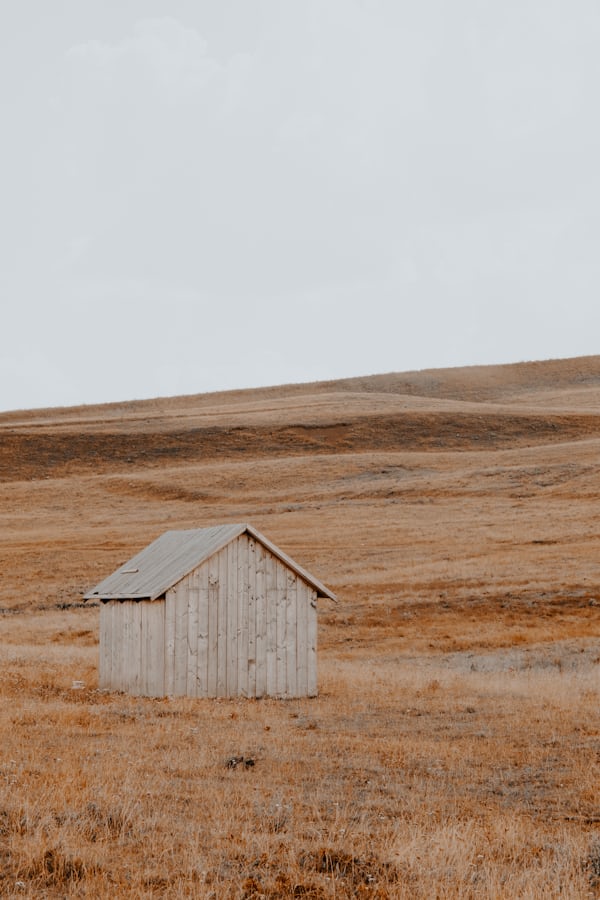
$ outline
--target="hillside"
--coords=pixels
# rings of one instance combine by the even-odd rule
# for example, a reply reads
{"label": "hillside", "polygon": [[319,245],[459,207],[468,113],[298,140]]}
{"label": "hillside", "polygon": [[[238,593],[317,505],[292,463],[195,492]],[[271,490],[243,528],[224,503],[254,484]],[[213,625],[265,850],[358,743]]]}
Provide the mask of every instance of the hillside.
{"label": "hillside", "polygon": [[[598,575],[590,549],[598,539],[593,528],[600,432],[600,357],[376,376],[341,381],[67,409],[0,414],[0,482],[2,529],[3,608],[76,601],[90,581],[166,527],[189,527],[219,521],[249,520],[318,570],[346,600],[363,605],[389,591],[399,598],[434,600],[438,583],[458,599],[483,589],[487,597],[520,590],[557,593],[566,584],[570,592],[594,590]],[[497,564],[510,553],[510,568]]]}
{"label": "hillside", "polygon": [[[0,721],[5,774],[16,759],[22,795],[0,787],[0,832],[13,849],[0,857],[0,894],[8,897],[18,879],[36,896],[70,896],[85,888],[94,896],[270,896],[313,896],[431,897],[442,883],[448,896],[554,896],[560,881],[593,891],[598,804],[600,653],[600,357],[370,376],[328,382],[72,408],[0,413],[0,608],[4,718]],[[97,694],[97,608],[81,604],[82,593],[164,530],[243,521],[249,521],[338,594],[338,605],[323,601],[320,611],[320,699],[293,705],[151,701]],[[171,795],[180,815],[172,838],[166,816],[155,825],[172,854],[162,867],[144,861],[144,818],[163,805]],[[248,747],[269,765],[225,785],[221,759]],[[192,853],[189,828],[203,829],[191,813],[200,778],[211,792],[211,829]],[[119,784],[94,766],[110,745],[115,773],[139,796],[128,807],[118,803]],[[229,789],[240,809],[237,823],[221,818],[219,792]],[[194,746],[196,763],[180,756],[165,769],[165,746]],[[32,798],[45,813],[22,830],[13,827]],[[305,783],[308,761],[318,759],[318,782]],[[77,829],[97,816],[94,841]],[[191,860],[203,853],[203,886]],[[144,760],[134,760],[139,741],[149,746]],[[275,803],[294,810],[276,822]],[[123,827],[106,823],[117,806]],[[54,799],[41,790],[48,778],[55,784]],[[68,760],[51,774],[45,760]],[[211,721],[215,736],[196,740]],[[81,693],[70,690],[74,679],[86,683]],[[466,881],[477,870],[483,888]],[[433,853],[425,870],[415,860]],[[64,802],[81,817],[69,819]]]}

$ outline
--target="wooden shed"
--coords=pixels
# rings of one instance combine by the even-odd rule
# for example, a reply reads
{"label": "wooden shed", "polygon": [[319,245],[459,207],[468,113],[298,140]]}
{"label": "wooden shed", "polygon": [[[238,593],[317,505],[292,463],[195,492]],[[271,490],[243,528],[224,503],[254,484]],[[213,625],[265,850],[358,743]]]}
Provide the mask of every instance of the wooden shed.
{"label": "wooden shed", "polygon": [[305,697],[317,694],[317,598],[336,598],[329,590],[247,523],[180,531],[167,531],[85,595],[85,599],[101,600],[99,687],[147,696],[236,697]]}

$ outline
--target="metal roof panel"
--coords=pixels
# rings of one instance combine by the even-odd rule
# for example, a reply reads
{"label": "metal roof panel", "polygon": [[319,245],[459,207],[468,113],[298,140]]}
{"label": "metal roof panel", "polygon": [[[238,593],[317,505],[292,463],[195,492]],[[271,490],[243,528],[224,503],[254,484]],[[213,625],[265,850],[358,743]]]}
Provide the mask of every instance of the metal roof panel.
{"label": "metal roof panel", "polygon": [[240,535],[246,532],[257,540],[316,590],[318,595],[335,600],[335,595],[316,579],[248,524],[232,524],[189,530],[167,531],[133,557],[84,595],[84,599],[116,600],[121,599],[157,599],[195,568]]}

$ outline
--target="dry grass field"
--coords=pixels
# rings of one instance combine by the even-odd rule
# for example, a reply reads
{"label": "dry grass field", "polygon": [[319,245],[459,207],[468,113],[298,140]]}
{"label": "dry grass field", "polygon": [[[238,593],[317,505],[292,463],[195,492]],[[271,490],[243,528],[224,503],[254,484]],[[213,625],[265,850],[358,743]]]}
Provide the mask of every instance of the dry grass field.
{"label": "dry grass field", "polygon": [[[103,406],[0,414],[0,897],[180,898],[569,898],[600,896],[600,357],[509,366],[444,370]],[[340,602],[321,601],[319,629],[319,697],[300,701],[153,700],[97,691],[98,608],[81,603],[82,593],[166,529],[249,521],[337,593]]]}

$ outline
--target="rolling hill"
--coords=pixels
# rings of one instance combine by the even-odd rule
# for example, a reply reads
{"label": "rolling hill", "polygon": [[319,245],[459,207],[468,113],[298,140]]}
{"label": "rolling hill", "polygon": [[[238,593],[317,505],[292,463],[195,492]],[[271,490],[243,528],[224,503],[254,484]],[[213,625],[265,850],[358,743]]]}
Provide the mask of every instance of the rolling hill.
{"label": "rolling hill", "polygon": [[[0,413],[0,895],[270,898],[599,896],[598,785],[600,751],[600,357],[368,376],[335,381],[73,408]],[[322,600],[319,615],[319,698],[305,701],[214,701],[136,698],[97,691],[98,609],[81,601],[84,592],[166,529],[248,521],[337,593],[338,604]],[[253,760],[243,771],[227,765],[231,759]]]}

